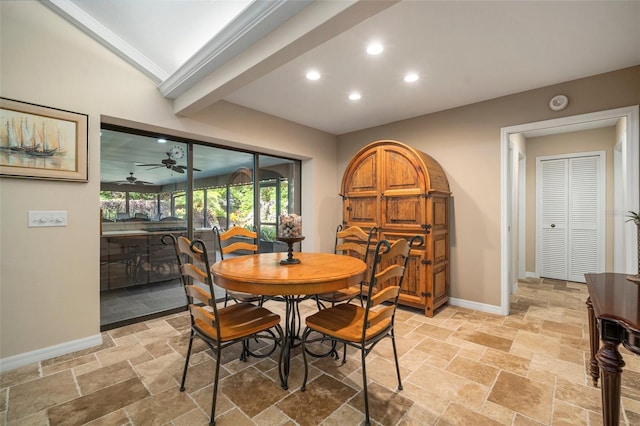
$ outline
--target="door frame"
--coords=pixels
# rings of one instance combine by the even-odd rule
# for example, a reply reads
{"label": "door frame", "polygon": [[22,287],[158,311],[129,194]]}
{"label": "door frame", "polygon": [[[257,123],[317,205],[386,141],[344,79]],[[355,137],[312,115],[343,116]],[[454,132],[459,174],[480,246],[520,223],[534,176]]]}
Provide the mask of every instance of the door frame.
{"label": "door frame", "polygon": [[[614,213],[622,220],[626,212],[630,210],[637,210],[639,202],[640,172],[639,111],[638,105],[548,120],[505,127],[501,128],[501,298],[500,313],[508,316],[510,308],[509,298],[511,285],[509,278],[512,274],[514,253],[513,246],[510,242],[511,233],[509,227],[509,217],[512,213],[509,193],[512,189],[514,180],[508,163],[512,160],[509,156],[509,136],[513,134],[539,130],[549,130],[549,134],[561,133],[564,127],[571,126],[587,125],[598,121],[626,119],[625,131],[626,140],[621,149],[622,162],[621,167],[621,189],[623,211]],[[622,241],[615,237],[614,246],[622,247],[622,270],[613,272],[629,273],[636,274],[635,268],[637,264],[637,234],[631,229],[632,223],[627,223],[621,237]]]}

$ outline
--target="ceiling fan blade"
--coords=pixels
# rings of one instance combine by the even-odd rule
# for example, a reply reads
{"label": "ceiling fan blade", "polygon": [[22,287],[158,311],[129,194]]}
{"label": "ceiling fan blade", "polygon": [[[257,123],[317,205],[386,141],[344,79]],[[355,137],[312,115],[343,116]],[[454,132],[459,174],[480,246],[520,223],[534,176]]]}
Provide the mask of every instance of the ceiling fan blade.
{"label": "ceiling fan blade", "polygon": [[158,164],[157,163],[153,164],[136,164],[136,166],[150,166],[163,167],[166,165],[162,164]]}
{"label": "ceiling fan blade", "polygon": [[171,169],[176,172],[180,173],[184,173],[184,169],[179,167],[180,166],[173,166]]}

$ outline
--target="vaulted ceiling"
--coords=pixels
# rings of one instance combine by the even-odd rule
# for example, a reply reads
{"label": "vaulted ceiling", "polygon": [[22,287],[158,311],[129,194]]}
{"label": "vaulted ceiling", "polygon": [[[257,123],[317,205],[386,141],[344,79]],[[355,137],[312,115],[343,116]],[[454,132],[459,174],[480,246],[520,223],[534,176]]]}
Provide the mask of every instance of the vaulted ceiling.
{"label": "vaulted ceiling", "polygon": [[[139,69],[157,84],[160,92],[173,101],[176,114],[189,116],[219,101],[228,101],[336,135],[424,114],[640,64],[640,1],[327,1],[289,0],[274,1],[226,0],[40,0]],[[364,51],[372,40],[383,44],[383,52],[373,57]],[[402,79],[408,71],[416,73],[420,79],[408,84]],[[321,77],[313,82],[304,76],[313,68]],[[347,96],[355,90],[362,95],[356,102]]]}

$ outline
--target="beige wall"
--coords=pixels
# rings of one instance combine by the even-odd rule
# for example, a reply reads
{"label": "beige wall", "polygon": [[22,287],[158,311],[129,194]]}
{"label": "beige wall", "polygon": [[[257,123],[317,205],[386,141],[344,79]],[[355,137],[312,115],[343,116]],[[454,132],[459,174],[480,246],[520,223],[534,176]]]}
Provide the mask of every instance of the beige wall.
{"label": "beige wall", "polygon": [[[451,294],[455,298],[496,306],[500,306],[501,288],[501,174],[501,128],[522,124],[640,104],[640,66],[583,79],[575,80],[529,91],[363,130],[338,136],[338,173],[342,175],[347,163],[357,150],[371,141],[382,139],[395,139],[406,143],[432,156],[441,164],[448,176],[452,191],[451,228]],[[556,113],[548,108],[549,99],[558,94],[566,94],[569,99],[569,107]]]}
{"label": "beige wall", "polygon": [[[302,212],[306,224],[304,250],[331,251],[333,246],[332,231],[340,219],[339,200],[336,188],[340,185],[336,176],[336,140],[334,136],[230,104],[221,104],[194,117],[183,118],[173,115],[171,102],[162,97],[154,84],[138,71],[36,1],[0,2],[0,95],[9,98],[89,114],[89,183],[77,183],[1,178],[0,186],[0,359],[89,338],[99,334],[99,207],[100,153],[99,131],[101,120],[140,128],[165,129],[171,134],[303,159]],[[69,226],[62,228],[27,228],[28,210],[67,210]]]}
{"label": "beige wall", "polygon": [[[613,149],[616,143],[615,132],[615,126],[603,128],[545,136],[528,138],[526,142],[526,272],[535,273],[536,250],[536,157],[597,151],[605,151],[606,159],[606,212],[613,212]],[[606,214],[606,229],[605,269],[609,271],[613,270],[613,214]]]}

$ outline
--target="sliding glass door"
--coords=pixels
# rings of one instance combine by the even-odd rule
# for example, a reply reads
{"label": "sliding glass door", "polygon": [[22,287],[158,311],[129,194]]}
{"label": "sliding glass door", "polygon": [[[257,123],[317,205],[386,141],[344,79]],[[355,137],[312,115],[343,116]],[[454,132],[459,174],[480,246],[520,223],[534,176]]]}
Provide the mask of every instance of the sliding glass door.
{"label": "sliding glass door", "polygon": [[299,213],[300,161],[204,144],[198,142],[105,125],[101,134],[101,209],[102,213],[101,242],[101,327],[107,329],[185,308],[185,298],[179,281],[173,248],[162,244],[161,237],[167,233],[202,239],[215,254],[212,226],[224,229],[237,225],[257,230],[260,237],[260,251],[283,251],[287,248],[275,238],[280,213]]}

